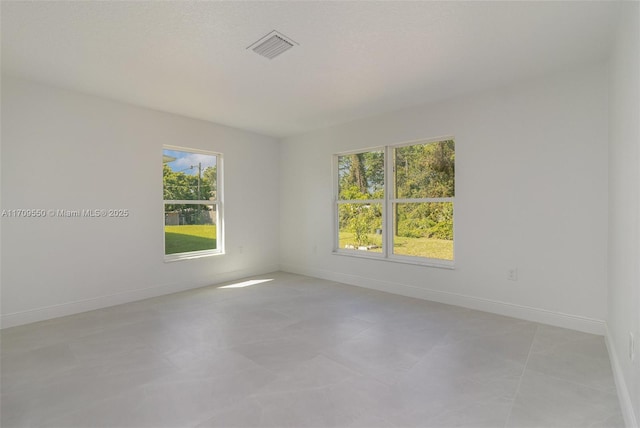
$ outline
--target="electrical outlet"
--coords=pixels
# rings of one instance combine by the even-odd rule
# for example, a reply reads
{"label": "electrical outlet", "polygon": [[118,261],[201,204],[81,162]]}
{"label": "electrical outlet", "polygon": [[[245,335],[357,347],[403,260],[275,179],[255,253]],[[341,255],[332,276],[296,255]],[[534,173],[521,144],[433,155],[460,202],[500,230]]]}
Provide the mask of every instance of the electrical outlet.
{"label": "electrical outlet", "polygon": [[633,332],[629,332],[629,340],[628,344],[629,350],[628,348],[629,357],[630,361],[634,362],[635,356],[635,340]]}
{"label": "electrical outlet", "polygon": [[238,252],[241,254],[243,254],[244,249],[243,246],[239,246],[238,248]]}
{"label": "electrical outlet", "polygon": [[518,277],[518,273],[517,268],[512,268],[507,270],[507,278],[508,280],[517,281]]}

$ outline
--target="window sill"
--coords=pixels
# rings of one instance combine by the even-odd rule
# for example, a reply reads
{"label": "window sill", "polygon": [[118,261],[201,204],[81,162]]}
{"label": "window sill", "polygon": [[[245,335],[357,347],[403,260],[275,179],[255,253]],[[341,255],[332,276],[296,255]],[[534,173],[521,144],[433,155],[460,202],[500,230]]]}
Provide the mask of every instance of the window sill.
{"label": "window sill", "polygon": [[167,263],[185,260],[189,260],[208,257],[224,255],[226,253],[219,251],[195,251],[197,252],[180,253],[165,255],[164,258],[164,262]]}
{"label": "window sill", "polygon": [[399,256],[383,257],[382,254],[366,254],[365,250],[361,253],[356,251],[349,251],[335,250],[331,253],[334,255],[351,257],[363,259],[376,260],[386,262],[406,264],[416,265],[426,267],[431,267],[451,270],[455,270],[455,262],[453,261],[434,259],[428,259],[426,258],[422,259],[405,257]]}

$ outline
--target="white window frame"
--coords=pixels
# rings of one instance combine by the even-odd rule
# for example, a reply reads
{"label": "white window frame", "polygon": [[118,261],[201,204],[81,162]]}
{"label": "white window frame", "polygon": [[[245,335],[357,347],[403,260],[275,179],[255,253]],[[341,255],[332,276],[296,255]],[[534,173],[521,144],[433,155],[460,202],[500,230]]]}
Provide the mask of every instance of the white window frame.
{"label": "white window frame", "polygon": [[[442,137],[416,140],[383,146],[379,146],[347,151],[334,154],[332,162],[333,166],[333,207],[334,239],[333,254],[360,258],[371,259],[451,269],[455,268],[455,258],[456,222],[455,197],[435,198],[395,198],[393,186],[395,178],[395,168],[394,149],[401,147],[416,145],[422,145],[456,139],[452,136],[444,136]],[[453,245],[453,260],[449,260],[415,256],[393,254],[394,229],[393,224],[393,207],[395,203],[429,203],[431,202],[449,202],[454,204],[453,217],[454,236]],[[373,151],[384,151],[384,198],[367,200],[339,200],[339,157]],[[339,226],[338,205],[347,203],[356,204],[377,203],[382,204],[382,218],[383,240],[381,253],[343,249],[339,245]]]}
{"label": "white window frame", "polygon": [[[341,249],[339,245],[339,222],[338,207],[342,204],[372,204],[376,203],[382,205],[382,230],[386,231],[386,215],[385,202],[387,190],[386,175],[386,170],[387,148],[384,146],[379,146],[338,153],[333,156],[333,177],[334,201],[333,205],[334,235],[334,253],[337,254],[367,258],[380,259],[386,256],[386,245],[383,238],[382,253],[363,251],[362,252],[351,250]],[[384,155],[385,169],[385,186],[384,188],[385,198],[381,199],[373,199],[339,200],[339,157],[368,152],[373,152],[375,151],[382,151]]]}
{"label": "white window frame", "polygon": [[[170,150],[212,156],[216,156],[216,199],[212,200],[163,200],[162,207],[162,215],[163,247],[164,261],[169,262],[221,255],[225,254],[224,235],[224,208],[223,157],[222,153],[179,146],[167,145],[163,145],[163,150]],[[216,248],[209,250],[203,250],[170,254],[166,254],[165,239],[165,204],[179,204],[215,206],[216,214]],[[163,195],[164,197],[164,183],[162,181]]]}

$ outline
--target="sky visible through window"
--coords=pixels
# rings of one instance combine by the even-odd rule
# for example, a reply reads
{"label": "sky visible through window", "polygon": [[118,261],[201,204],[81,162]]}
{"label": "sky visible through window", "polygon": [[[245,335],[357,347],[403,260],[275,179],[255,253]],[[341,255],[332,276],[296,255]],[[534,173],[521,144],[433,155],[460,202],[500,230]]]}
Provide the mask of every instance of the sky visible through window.
{"label": "sky visible through window", "polygon": [[201,164],[202,171],[206,170],[206,168],[216,166],[216,156],[175,150],[167,150],[166,148],[163,152],[163,156],[165,160],[169,157],[176,159],[165,164],[170,167],[173,172],[182,172],[188,175],[198,175],[198,165]]}

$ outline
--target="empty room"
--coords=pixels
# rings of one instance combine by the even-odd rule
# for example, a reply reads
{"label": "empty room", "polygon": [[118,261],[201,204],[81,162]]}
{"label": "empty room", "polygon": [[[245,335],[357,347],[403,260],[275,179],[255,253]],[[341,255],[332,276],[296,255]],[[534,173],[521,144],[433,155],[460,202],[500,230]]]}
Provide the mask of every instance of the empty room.
{"label": "empty room", "polygon": [[0,5],[1,27],[0,426],[13,427],[639,427],[640,402],[640,2],[486,1],[2,1]]}

